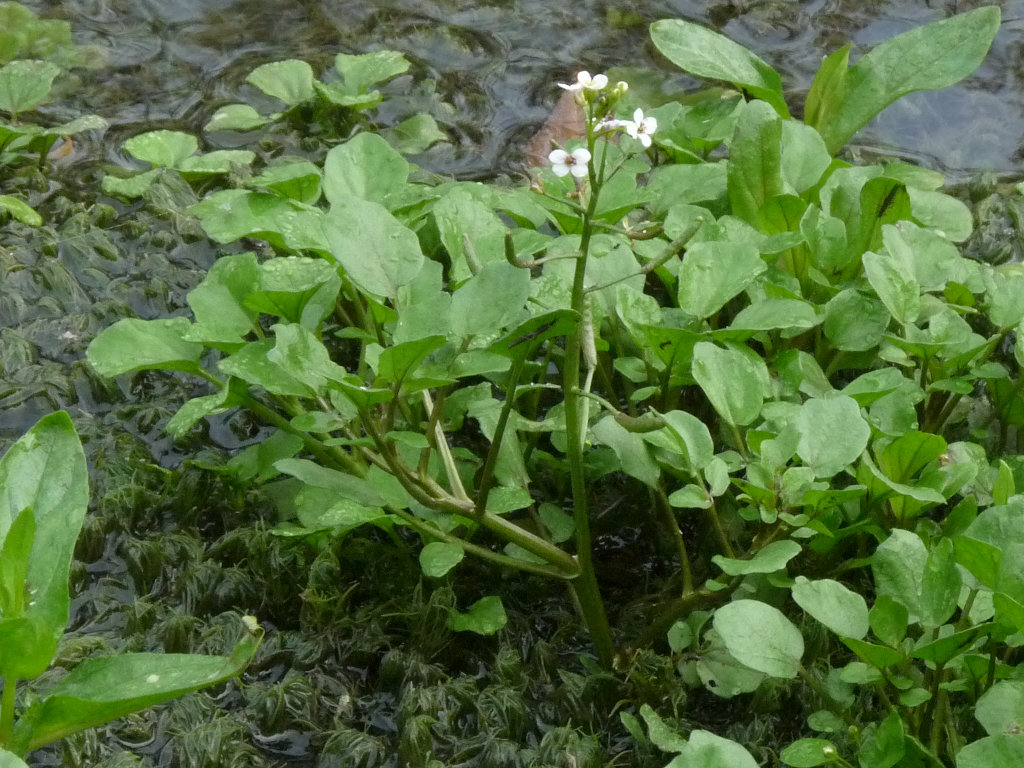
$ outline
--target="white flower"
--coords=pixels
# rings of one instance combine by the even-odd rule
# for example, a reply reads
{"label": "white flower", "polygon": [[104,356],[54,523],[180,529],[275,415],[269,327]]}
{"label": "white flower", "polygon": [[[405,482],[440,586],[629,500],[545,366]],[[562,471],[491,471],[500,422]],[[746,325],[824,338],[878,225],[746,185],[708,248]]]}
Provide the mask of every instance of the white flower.
{"label": "white flower", "polygon": [[570,153],[560,149],[555,149],[547,156],[552,165],[552,171],[561,178],[570,173],[576,178],[581,178],[587,175],[587,164],[591,158],[590,152],[584,148],[579,148]]}
{"label": "white flower", "polygon": [[606,75],[602,74],[598,74],[592,77],[588,71],[580,71],[577,76],[577,83],[569,84],[558,83],[559,87],[571,91],[579,91],[584,90],[595,91],[599,91],[607,87],[609,81]]}
{"label": "white flower", "polygon": [[642,109],[637,108],[634,113],[633,121],[625,121],[623,124],[628,135],[637,140],[646,148],[650,147],[652,142],[650,136],[657,131],[657,120],[653,117],[645,117]]}

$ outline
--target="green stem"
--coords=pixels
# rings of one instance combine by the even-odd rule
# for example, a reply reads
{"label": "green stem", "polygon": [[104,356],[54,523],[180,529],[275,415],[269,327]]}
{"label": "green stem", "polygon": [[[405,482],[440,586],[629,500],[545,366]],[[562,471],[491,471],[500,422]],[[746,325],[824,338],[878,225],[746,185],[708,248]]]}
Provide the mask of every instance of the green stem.
{"label": "green stem", "polygon": [[[578,257],[575,266],[571,295],[571,307],[579,318],[577,328],[566,337],[565,356],[563,363],[562,383],[565,409],[567,460],[570,472],[577,549],[580,577],[571,583],[582,615],[587,626],[600,663],[610,669],[614,658],[614,646],[604,605],[597,582],[593,563],[587,488],[583,462],[582,444],[584,427],[580,419],[580,383],[582,318],[584,313],[586,267],[590,240],[593,228],[591,223],[596,210],[600,187],[599,178],[590,164],[589,173],[591,193],[583,219],[583,226]],[[593,120],[588,122],[588,145],[592,157],[594,149]]]}
{"label": "green stem", "polygon": [[7,675],[4,679],[2,698],[0,702],[0,745],[6,746],[10,745],[13,735],[15,707],[15,698],[18,679]]}
{"label": "green stem", "polygon": [[477,485],[475,510],[478,516],[482,516],[486,511],[489,494],[492,487],[494,471],[507,423],[511,413],[515,399],[516,390],[524,365],[525,357],[517,357],[513,362],[510,372],[504,400],[492,437],[490,446],[481,471],[479,481]]}

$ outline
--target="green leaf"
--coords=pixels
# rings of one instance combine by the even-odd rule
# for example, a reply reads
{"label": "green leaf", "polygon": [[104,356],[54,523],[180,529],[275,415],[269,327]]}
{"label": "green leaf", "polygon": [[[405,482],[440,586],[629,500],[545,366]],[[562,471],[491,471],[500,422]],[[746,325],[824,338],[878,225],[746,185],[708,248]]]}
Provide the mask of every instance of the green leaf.
{"label": "green leaf", "polygon": [[407,118],[392,128],[386,129],[382,134],[389,144],[404,155],[418,154],[424,152],[435,143],[446,141],[448,137],[439,127],[433,117],[428,114],[420,113]]}
{"label": "green leaf", "polygon": [[679,508],[702,509],[707,509],[711,507],[713,500],[703,488],[694,484],[689,484],[675,491],[668,496],[668,501],[671,506]]}
{"label": "green leaf", "polygon": [[198,217],[208,236],[216,242],[227,243],[246,237],[264,238],[278,247],[296,251],[311,250],[327,253],[329,248],[322,229],[323,212],[288,199],[276,194],[256,192],[242,189],[229,189],[210,194],[187,210]]}
{"label": "green leaf", "polygon": [[366,293],[394,299],[399,288],[413,280],[423,264],[424,258],[418,238],[379,203],[350,198],[342,205],[333,205],[324,220],[323,227],[333,255],[344,268],[350,279]]}
{"label": "green leaf", "polygon": [[865,733],[865,737],[858,753],[859,763],[866,768],[893,768],[899,764],[904,757],[905,745],[904,726],[899,712],[894,709],[889,714],[877,727]]}
{"label": "green leaf", "polygon": [[762,383],[762,372],[748,355],[736,349],[724,349],[710,342],[699,342],[694,346],[692,368],[692,374],[716,410],[731,425],[749,425],[760,413],[765,394]]}
{"label": "green leaf", "polygon": [[731,654],[739,661],[750,668],[774,677],[789,679],[796,678],[804,648],[803,638],[798,629],[776,608],[755,600],[736,600],[718,609],[714,614],[713,625]]}
{"label": "green leaf", "polygon": [[196,323],[184,336],[187,341],[217,340],[242,342],[244,336],[256,328],[258,313],[243,303],[258,288],[260,280],[260,269],[255,255],[251,253],[222,256],[215,261],[201,283],[188,294],[187,300],[195,315]]}
{"label": "green leaf", "polygon": [[40,214],[34,209],[26,203],[18,198],[8,195],[0,195],[0,211],[6,211],[16,220],[27,225],[37,227],[42,225],[43,220]]}
{"label": "green leaf", "polygon": [[0,748],[0,768],[28,768],[27,764],[22,761],[22,760],[12,753]]}
{"label": "green leaf", "polygon": [[218,150],[196,156],[186,157],[176,166],[186,179],[191,180],[209,175],[230,173],[238,166],[248,166],[252,164],[256,157],[255,153],[245,150]]}
{"label": "green leaf", "polygon": [[231,104],[218,109],[202,129],[207,132],[228,131],[248,131],[266,125],[270,120],[262,116],[251,106],[247,104]]}
{"label": "green leaf", "polygon": [[803,550],[797,542],[790,540],[783,540],[770,543],[759,550],[752,558],[745,560],[727,558],[719,555],[714,556],[712,560],[717,565],[728,575],[733,576],[753,574],[762,574],[773,573],[784,570],[788,562],[799,554]]}
{"label": "green leaf", "polygon": [[871,563],[877,594],[887,595],[906,607],[910,621],[919,621],[921,610],[920,604],[921,583],[928,558],[928,553],[924,544],[916,534],[902,529],[894,529],[889,536],[876,550]]}
{"label": "green leaf", "polygon": [[1015,734],[1001,734],[988,736],[967,745],[956,755],[956,768],[993,768],[997,766],[1015,766],[1024,765],[1024,735]]}
{"label": "green leaf", "polygon": [[386,50],[357,55],[337,54],[335,58],[335,69],[343,81],[345,90],[354,94],[365,93],[370,87],[390,80],[408,70],[410,64],[401,53]]}
{"label": "green leaf", "polygon": [[306,459],[288,458],[279,458],[274,461],[274,467],[279,471],[296,478],[309,486],[324,489],[344,498],[365,506],[376,507],[385,503],[381,494],[369,480],[328,468]]}
{"label": "green leaf", "polygon": [[838,635],[860,640],[866,636],[869,628],[869,615],[866,603],[863,597],[837,581],[826,579],[811,581],[802,576],[797,576],[795,583],[791,589],[793,599],[806,612]]}
{"label": "green leaf", "polygon": [[860,456],[867,446],[871,431],[869,426],[861,415],[860,407],[853,398],[838,393],[833,396],[807,399],[800,408],[795,423],[800,436],[796,452],[803,462],[813,469],[817,477],[830,477],[838,473]]}
{"label": "green leaf", "polygon": [[[295,370],[268,355],[275,349],[275,339],[262,339],[258,341],[246,343],[233,354],[218,361],[218,368],[225,375],[236,377],[249,384],[277,395],[310,398],[318,396],[318,388],[310,384],[310,377],[304,370]],[[322,378],[313,383],[323,386]]]}
{"label": "green leaf", "polygon": [[680,308],[699,319],[707,318],[714,314],[768,269],[754,244],[733,242],[700,242],[690,246],[679,270],[678,283],[679,287],[678,298]]}
{"label": "green leaf", "polygon": [[330,150],[324,162],[323,194],[332,205],[343,206],[353,199],[366,200],[386,205],[388,197],[404,187],[411,168],[404,158],[379,135],[367,132],[359,134],[347,142]]}
{"label": "green leaf", "polygon": [[706,424],[688,411],[674,410],[662,415],[669,427],[664,431],[671,437],[667,445],[662,441],[657,440],[652,433],[644,438],[649,442],[666,447],[670,450],[674,449],[680,453],[692,472],[699,472],[709,464],[714,454],[714,443]]}
{"label": "green leaf", "polygon": [[496,596],[488,596],[479,600],[471,606],[468,612],[464,613],[453,611],[449,618],[449,627],[455,632],[468,631],[483,635],[492,635],[504,627],[507,622],[507,617],[500,598]]}
{"label": "green leaf", "polygon": [[936,628],[944,624],[954,613],[963,583],[955,559],[953,542],[947,538],[942,538],[930,551],[926,561],[921,584],[921,597],[920,601],[922,626],[928,629]]}
{"label": "green leaf", "polygon": [[136,135],[124,143],[124,150],[137,159],[149,163],[155,167],[177,167],[182,161],[198,152],[198,141],[193,135],[177,131],[159,130]]}
{"label": "green leaf", "polygon": [[452,296],[451,308],[452,316],[452,332],[463,338],[470,338],[474,336],[495,334],[520,320],[530,294],[530,284],[529,271],[515,267],[506,262],[493,262],[486,265],[456,290]]}
{"label": "green leaf", "polygon": [[[596,440],[612,448],[620,462],[622,471],[651,487],[655,487],[660,477],[660,469],[651,456],[647,444],[642,435],[631,432],[623,427],[609,414],[593,425],[592,432]],[[677,505],[675,501],[670,496],[670,504]]]}
{"label": "green leaf", "polygon": [[906,607],[888,595],[878,595],[869,614],[869,620],[871,628],[876,637],[888,645],[895,647],[899,645],[905,636],[908,626],[908,612]]}
{"label": "green leaf", "polygon": [[259,279],[258,290],[251,291],[243,300],[243,307],[279,317],[291,322],[300,323],[308,329],[317,329],[322,321],[334,311],[336,298],[342,285],[336,267],[322,259],[292,256],[270,259],[259,264]]}
{"label": "green leaf", "polygon": [[793,768],[814,768],[817,766],[834,764],[837,751],[833,743],[825,739],[811,738],[803,738],[783,749],[779,757],[784,764]]}
{"label": "green leaf", "polygon": [[87,350],[87,360],[101,376],[112,377],[140,370],[179,370],[194,373],[200,372],[199,360],[203,351],[202,345],[184,340],[187,332],[191,325],[186,318],[176,318],[147,321],[126,317],[100,333],[90,344]]}
{"label": "green leaf", "polygon": [[27,592],[26,582],[36,530],[35,516],[31,507],[25,507],[12,521],[0,548],[0,616],[19,618],[24,612],[24,604]]}
{"label": "green leaf", "polygon": [[699,766],[701,768],[757,768],[758,763],[742,745],[704,730],[694,730],[690,734],[686,747],[666,768],[686,768]]}
{"label": "green leaf", "polygon": [[782,91],[781,80],[777,72],[747,49],[724,36],[693,23],[677,19],[658,21],[651,25],[650,35],[655,47],[674,64],[685,71],[700,77],[729,82],[768,102],[782,117],[789,117]]}
{"label": "green leaf", "polygon": [[998,505],[1006,504],[1010,497],[1014,495],[1015,491],[1015,486],[1013,474],[1006,462],[1000,459],[997,474],[992,490],[993,504]]}
{"label": "green leaf", "polygon": [[878,669],[884,669],[901,663],[905,657],[902,652],[886,646],[882,646],[851,638],[844,637],[840,640],[869,664]]}
{"label": "green leaf", "polygon": [[974,714],[990,737],[1001,734],[1018,734],[1024,732],[1024,682],[1017,680],[1004,680],[998,682],[986,691],[976,702]]}
{"label": "green leaf", "polygon": [[925,643],[914,648],[909,656],[943,665],[947,663],[962,652],[965,648],[983,634],[990,630],[992,624],[984,624],[972,627],[966,630],[947,635],[931,642]]}
{"label": "green leaf", "polygon": [[729,329],[756,330],[764,330],[783,329],[801,332],[816,326],[823,321],[813,305],[801,300],[769,297],[745,308],[738,313],[730,325]]}
{"label": "green leaf", "polygon": [[789,191],[799,194],[816,185],[831,164],[832,158],[822,138],[814,128],[796,120],[787,120],[782,123],[782,144],[781,173],[784,183],[789,187]]}
{"label": "green leaf", "polygon": [[433,541],[425,545],[419,556],[419,561],[424,574],[432,578],[441,578],[459,563],[466,556],[463,548],[457,544],[437,541]]}
{"label": "green leaf", "polygon": [[920,312],[921,300],[920,288],[913,274],[911,266],[900,259],[895,258],[886,252],[881,254],[868,251],[862,255],[862,259],[866,277],[893,318],[904,325],[915,322]]}
{"label": "green leaf", "polygon": [[[0,461],[0,533],[4,537],[3,554],[24,554],[25,547],[32,546],[28,561],[5,566],[5,576],[14,577],[24,574],[23,582],[6,584],[5,589],[22,610],[0,618],[0,674],[22,679],[35,678],[49,666],[69,618],[69,597],[68,582],[72,556],[88,503],[88,480],[84,452],[68,414],[61,411],[43,418],[10,448]],[[26,539],[35,523],[31,546]],[[23,510],[31,510],[25,518]]]}
{"label": "green leaf", "polygon": [[842,76],[837,76],[838,61],[830,65],[829,86],[841,81],[839,92],[834,98],[825,99],[820,89],[815,91],[814,111],[807,119],[822,135],[831,153],[836,153],[853,135],[898,98],[915,91],[943,89],[966,77],[981,64],[999,28],[1000,18],[999,8],[990,6],[914,29],[878,45]]}
{"label": "green leaf", "polygon": [[823,330],[836,349],[843,351],[863,351],[875,348],[881,341],[890,321],[890,316],[883,303],[852,288],[847,288],[836,295],[825,305]]}
{"label": "green leaf", "polygon": [[0,111],[14,114],[35,108],[48,97],[54,78],[60,73],[60,68],[49,62],[33,60],[16,60],[0,67]]}
{"label": "green leaf", "polygon": [[767,103],[755,100],[747,104],[740,116],[730,148],[730,160],[728,168],[728,192],[733,214],[754,226],[758,226],[758,213],[769,200],[783,194],[784,190],[781,167],[782,120],[777,112]]}
{"label": "green leaf", "polygon": [[257,629],[246,636],[236,647],[230,657],[192,654],[170,654],[136,653],[85,660],[47,691],[45,699],[29,708],[24,717],[31,730],[29,749],[33,750],[76,732],[102,724],[190,692],[221,683],[238,675],[247,665],[255,653],[262,637],[262,630]]}
{"label": "green leaf", "polygon": [[683,752],[687,747],[687,740],[680,735],[677,731],[664,722],[654,709],[646,704],[642,704],[640,713],[646,725],[651,743],[663,752],[676,753]]}
{"label": "green leaf", "polygon": [[382,351],[376,365],[378,377],[382,380],[377,384],[386,383],[401,383],[411,376],[425,359],[433,352],[442,347],[446,342],[445,336],[435,335],[397,344],[387,348]]}
{"label": "green leaf", "polygon": [[311,66],[304,61],[292,59],[265,64],[252,71],[245,80],[265,93],[282,101],[290,107],[312,99],[314,94],[313,84],[314,76]]}
{"label": "green leaf", "polygon": [[961,535],[956,537],[954,544],[957,562],[964,567],[984,586],[992,590],[997,589],[1002,557],[1002,550],[992,544],[978,540],[966,535]]}

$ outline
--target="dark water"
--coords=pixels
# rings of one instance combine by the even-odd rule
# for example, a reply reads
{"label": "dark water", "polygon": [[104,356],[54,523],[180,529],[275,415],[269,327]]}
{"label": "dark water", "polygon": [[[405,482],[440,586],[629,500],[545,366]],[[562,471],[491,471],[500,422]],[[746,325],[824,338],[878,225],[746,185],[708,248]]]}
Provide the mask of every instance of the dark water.
{"label": "dark water", "polygon": [[[822,57],[852,40],[855,57],[867,47],[913,27],[985,4],[971,1],[776,0],[607,2],[588,0],[556,6],[543,0],[509,0],[477,3],[437,0],[366,1],[338,0],[169,0],[76,0],[28,3],[42,13],[71,21],[78,42],[96,46],[108,61],[70,102],[105,116],[127,133],[143,130],[149,121],[170,122],[195,129],[221,104],[250,94],[242,82],[250,69],[269,60],[296,57],[327,67],[334,54],[392,48],[415,61],[414,75],[433,80],[448,106],[453,145],[433,151],[429,165],[437,171],[481,178],[517,168],[520,148],[559,95],[555,83],[581,68],[597,71],[620,65],[662,67],[647,40],[647,25],[656,19],[678,17],[711,26],[750,48],[782,73],[793,104],[799,106]],[[913,95],[896,104],[856,141],[895,150],[928,165],[961,174],[979,170],[1015,172],[1019,166],[1024,117],[1024,61],[1024,0],[1002,1],[1003,27],[985,65],[965,83],[938,93]]]}

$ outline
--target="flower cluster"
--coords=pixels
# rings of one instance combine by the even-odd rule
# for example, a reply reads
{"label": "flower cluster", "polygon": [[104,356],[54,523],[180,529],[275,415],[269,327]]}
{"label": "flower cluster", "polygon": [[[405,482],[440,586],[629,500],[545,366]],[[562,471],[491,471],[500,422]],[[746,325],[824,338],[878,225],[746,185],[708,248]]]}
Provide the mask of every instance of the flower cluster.
{"label": "flower cluster", "polygon": [[[559,87],[574,93],[577,103],[581,105],[594,104],[604,105],[605,114],[612,111],[614,104],[628,91],[628,83],[620,82],[610,89],[608,77],[603,74],[592,75],[587,71],[580,71],[574,83],[558,83]],[[638,108],[634,111],[632,120],[620,120],[592,114],[592,119],[598,120],[596,127],[597,132],[622,130],[646,149],[652,145],[651,135],[657,131],[657,118],[645,116],[642,109]],[[587,167],[592,155],[587,149],[580,148],[570,153],[562,149],[555,149],[548,156],[554,173],[561,177],[571,174],[579,180],[587,175]]]}

